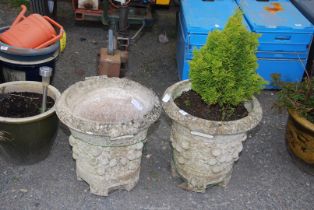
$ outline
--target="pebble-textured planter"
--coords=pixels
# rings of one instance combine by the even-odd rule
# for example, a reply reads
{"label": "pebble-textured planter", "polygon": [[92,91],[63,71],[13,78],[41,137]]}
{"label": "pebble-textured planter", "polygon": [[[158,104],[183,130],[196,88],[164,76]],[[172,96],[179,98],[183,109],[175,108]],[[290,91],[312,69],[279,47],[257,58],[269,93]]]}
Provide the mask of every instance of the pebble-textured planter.
{"label": "pebble-textured planter", "polygon": [[139,178],[142,149],[145,142],[148,128],[153,123],[159,118],[161,110],[161,106],[158,98],[154,92],[135,82],[125,79],[99,77],[95,77],[85,81],[74,84],[63,93],[60,99],[57,103],[57,114],[61,121],[67,125],[70,129],[71,135],[69,139],[73,150],[73,157],[76,161],[76,171],[78,179],[86,181],[90,186],[91,192],[98,195],[107,196],[110,191],[117,189],[122,189],[131,190],[136,184]]}
{"label": "pebble-textured planter", "polygon": [[234,121],[228,121],[224,122],[218,121],[210,121],[195,117],[179,109],[174,102],[174,99],[181,95],[183,92],[191,89],[191,83],[188,81],[182,81],[173,85],[166,90],[163,97],[163,107],[168,116],[173,120],[170,140],[171,140],[173,148],[172,169],[173,175],[180,175],[186,182],[181,186],[189,190],[199,192],[205,192],[207,186],[211,184],[218,184],[226,186],[230,180],[234,162],[239,159],[239,153],[243,150],[242,142],[246,140],[248,131],[255,127],[260,121],[262,117],[262,110],[259,103],[256,98],[249,102],[245,105],[249,113],[247,117]]}

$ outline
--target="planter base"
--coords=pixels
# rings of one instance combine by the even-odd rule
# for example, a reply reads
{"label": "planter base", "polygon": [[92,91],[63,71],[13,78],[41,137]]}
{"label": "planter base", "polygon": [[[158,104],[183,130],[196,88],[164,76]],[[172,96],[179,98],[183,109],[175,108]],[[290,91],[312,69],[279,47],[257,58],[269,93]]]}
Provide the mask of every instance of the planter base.
{"label": "planter base", "polygon": [[124,189],[128,191],[132,190],[135,186],[139,179],[141,158],[142,154],[143,142],[140,142],[133,145],[118,147],[98,146],[87,143],[72,136],[70,136],[69,140],[73,150],[73,157],[76,161],[76,169],[77,179],[86,181],[90,186],[91,193],[102,196],[107,196],[111,191],[119,189]]}
{"label": "planter base", "polygon": [[[200,180],[198,185],[194,186],[191,184],[191,180],[193,179],[187,180],[186,180],[182,183],[178,185],[178,187],[184,190],[189,191],[205,193],[206,192],[207,184],[207,179],[205,178],[204,180],[204,177],[202,181],[202,179],[198,179]],[[178,173],[173,161],[172,159],[171,164],[171,171],[172,177],[176,178],[180,178],[181,177],[179,173]],[[230,181],[232,172],[231,174],[231,171],[219,184],[220,186],[225,187],[227,186]]]}
{"label": "planter base", "polygon": [[305,162],[301,159],[296,156],[290,149],[288,145],[288,142],[287,144],[287,150],[291,158],[293,163],[302,171],[313,176],[314,176],[314,166],[313,164],[309,164]]}
{"label": "planter base", "polygon": [[246,134],[241,134],[234,136],[217,136],[210,139],[203,137],[194,135],[188,130],[177,123],[173,123],[171,139],[173,150],[173,159],[171,162],[171,170],[174,177],[181,177],[186,181],[180,187],[188,191],[201,192],[205,192],[208,185],[218,184],[221,186],[226,187],[231,178],[233,164],[237,160],[242,149],[242,143],[246,138]]}

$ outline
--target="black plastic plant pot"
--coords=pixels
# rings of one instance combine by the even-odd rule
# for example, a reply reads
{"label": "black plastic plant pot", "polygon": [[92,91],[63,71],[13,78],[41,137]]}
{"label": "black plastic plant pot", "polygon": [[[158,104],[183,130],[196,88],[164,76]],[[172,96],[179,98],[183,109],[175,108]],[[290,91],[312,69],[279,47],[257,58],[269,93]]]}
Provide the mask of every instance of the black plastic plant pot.
{"label": "black plastic plant pot", "polygon": [[[18,118],[0,117],[0,154],[4,159],[17,164],[32,164],[40,161],[44,159],[48,156],[56,135],[59,121],[55,112],[55,105],[45,112],[32,117]],[[21,92],[42,93],[42,85],[40,82],[26,81],[19,81],[17,82],[9,82],[0,85],[0,93]],[[48,86],[48,94],[55,102],[60,96],[60,92],[52,86]]]}
{"label": "black plastic plant pot", "polygon": [[[54,43],[54,44],[42,49],[33,49],[19,48],[7,45],[4,43],[0,42],[0,82],[23,81],[41,81],[41,78],[39,74],[39,68],[43,66],[48,66],[54,69],[56,60],[58,59],[60,46],[60,42],[58,41]],[[6,31],[9,27],[8,26],[0,28],[0,33]]]}

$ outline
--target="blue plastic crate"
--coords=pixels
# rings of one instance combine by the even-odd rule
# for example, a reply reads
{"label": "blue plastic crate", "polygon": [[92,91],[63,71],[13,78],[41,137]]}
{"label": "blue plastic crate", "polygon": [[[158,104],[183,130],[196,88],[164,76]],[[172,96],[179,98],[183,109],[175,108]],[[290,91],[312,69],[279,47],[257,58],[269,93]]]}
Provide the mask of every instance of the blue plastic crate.
{"label": "blue plastic crate", "polygon": [[306,60],[302,59],[271,59],[259,58],[258,61],[259,66],[257,70],[257,73],[261,76],[267,81],[270,83],[266,85],[265,89],[277,89],[277,87],[276,87],[271,84],[272,78],[272,74],[280,74],[281,78],[282,81],[289,82],[298,82],[302,81],[303,76],[306,63]]}
{"label": "blue plastic crate", "polygon": [[[245,0],[236,0],[243,11],[245,17],[252,31],[262,34],[259,40],[260,44],[258,50],[265,51],[303,51],[308,52],[310,44],[312,40],[314,29],[313,24],[307,20],[289,0],[271,0],[267,1]],[[279,5],[283,10],[271,12],[265,9],[267,8],[275,8],[274,3]]]}
{"label": "blue plastic crate", "polygon": [[[313,26],[300,12],[289,0],[270,0],[266,1],[248,0],[238,0],[238,4],[243,11],[246,18],[253,31],[263,33],[267,32],[286,33],[291,33],[291,35],[300,33],[302,34],[313,33],[314,30]],[[272,13],[265,9],[267,7],[274,7],[272,3],[279,3],[282,9],[281,11],[274,12]]]}
{"label": "blue plastic crate", "polygon": [[[280,74],[283,81],[288,82],[299,82],[302,80],[306,66],[309,50],[313,37],[314,27],[298,10],[289,0],[271,0],[267,1],[245,0],[237,0],[239,6],[242,10],[247,21],[252,31],[262,34],[259,40],[259,45],[257,54],[259,66],[257,71],[263,78],[269,82],[271,82],[271,74]],[[270,11],[266,8],[276,8],[281,8],[276,11]],[[267,89],[277,88],[269,84],[266,88]]]}
{"label": "blue plastic crate", "polygon": [[215,30],[215,29],[219,30],[223,29],[229,18],[229,17],[233,15],[235,11],[238,7],[234,0],[217,0],[213,1],[193,0],[181,0],[179,17],[178,20],[178,29],[177,52],[177,59],[179,78],[182,80],[188,79],[189,69],[188,61],[192,59],[192,52],[194,48],[199,48],[203,46],[206,42],[207,37],[209,32]]}

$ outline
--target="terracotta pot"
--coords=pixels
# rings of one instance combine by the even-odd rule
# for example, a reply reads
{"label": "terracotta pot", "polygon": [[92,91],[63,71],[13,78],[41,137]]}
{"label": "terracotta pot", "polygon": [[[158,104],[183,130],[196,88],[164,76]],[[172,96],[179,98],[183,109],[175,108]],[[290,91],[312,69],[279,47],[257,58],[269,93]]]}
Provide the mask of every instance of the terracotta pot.
{"label": "terracotta pot", "polygon": [[308,164],[314,164],[314,124],[307,120],[296,112],[292,110],[288,110],[289,116],[286,132],[286,140],[289,151],[293,153],[295,156],[303,161]]}
{"label": "terracotta pot", "polygon": [[172,129],[170,139],[173,148],[172,163],[172,171],[174,176],[178,175],[186,181],[181,186],[185,189],[198,192],[205,192],[207,186],[213,184],[219,184],[223,186],[227,185],[230,179],[234,162],[238,160],[239,154],[243,149],[242,142],[246,140],[248,131],[254,128],[259,123],[262,118],[262,110],[258,100],[254,97],[244,105],[248,112],[248,116],[238,120],[232,121],[212,121],[198,118],[187,113],[179,108],[174,102],[175,98],[179,97],[183,92],[191,89],[191,82],[187,80],[176,83],[165,91],[162,104],[165,111],[172,120]]}

